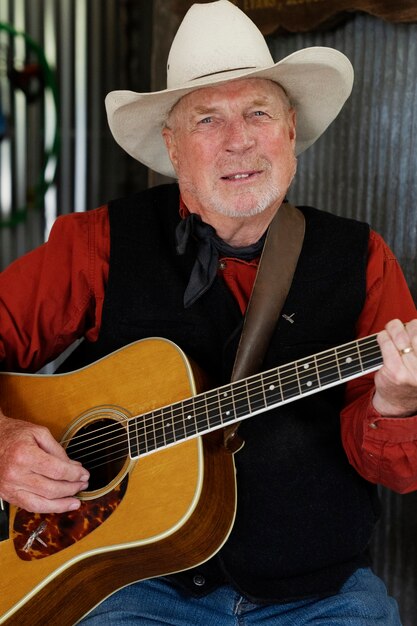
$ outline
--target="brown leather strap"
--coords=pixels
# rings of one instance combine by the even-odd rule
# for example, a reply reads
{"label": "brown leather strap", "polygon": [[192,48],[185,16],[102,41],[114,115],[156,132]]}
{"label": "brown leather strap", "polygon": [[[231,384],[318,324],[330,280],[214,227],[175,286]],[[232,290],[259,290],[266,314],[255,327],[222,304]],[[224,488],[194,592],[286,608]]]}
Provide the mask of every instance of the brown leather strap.
{"label": "brown leather strap", "polygon": [[[231,380],[236,381],[256,373],[260,370],[269,342],[290,288],[293,276],[304,239],[305,223],[304,216],[300,210],[288,203],[283,203],[277,212],[269,227],[251,296],[246,313],[242,332],[234,364]],[[234,451],[241,445],[236,439],[238,423],[224,429],[224,440],[226,447]]]}

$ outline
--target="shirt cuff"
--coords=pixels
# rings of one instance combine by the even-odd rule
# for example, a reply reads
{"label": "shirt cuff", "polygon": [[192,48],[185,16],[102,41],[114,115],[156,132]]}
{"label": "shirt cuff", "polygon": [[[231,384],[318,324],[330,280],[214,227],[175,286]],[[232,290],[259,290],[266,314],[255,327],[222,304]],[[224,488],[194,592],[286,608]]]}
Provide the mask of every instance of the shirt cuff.
{"label": "shirt cuff", "polygon": [[400,493],[406,493],[417,489],[417,416],[401,417],[393,417],[381,416],[374,408],[370,399],[368,413],[363,422],[363,431],[362,452],[367,470],[367,478],[373,482],[383,485]]}

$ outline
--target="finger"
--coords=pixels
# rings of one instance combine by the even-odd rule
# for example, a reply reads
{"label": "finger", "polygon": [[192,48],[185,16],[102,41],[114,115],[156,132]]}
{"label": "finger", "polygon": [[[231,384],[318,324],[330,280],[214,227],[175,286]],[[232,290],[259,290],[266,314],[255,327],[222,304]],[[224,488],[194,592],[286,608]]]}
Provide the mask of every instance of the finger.
{"label": "finger", "polygon": [[60,511],[62,506],[67,507],[71,510],[77,508],[79,500],[75,497],[79,492],[84,491],[88,488],[88,482],[77,482],[55,481],[44,477],[34,472],[25,473],[23,474],[11,471],[8,476],[8,480],[3,481],[1,488],[1,496],[7,501],[17,506],[33,511],[42,512],[29,507],[34,507],[34,502],[40,499],[51,502],[47,510],[58,512],[54,507],[58,501],[66,501],[58,506]]}
{"label": "finger", "polygon": [[6,417],[1,415],[2,427],[0,441],[0,465],[3,460],[3,471],[7,472],[10,467],[17,467],[23,470],[28,470],[41,468],[40,472],[46,472],[45,475],[53,478],[71,481],[83,481],[88,480],[88,473],[78,461],[74,461],[69,459],[64,449],[54,438],[46,427]]}
{"label": "finger", "polygon": [[386,326],[386,331],[401,355],[404,355],[414,353],[417,357],[417,320],[415,319],[405,324],[404,324],[399,320],[391,320]]}
{"label": "finger", "polygon": [[31,497],[35,498],[41,498],[48,501],[67,500],[68,506],[71,502],[75,509],[78,501],[75,497],[80,491],[85,491],[88,487],[88,482],[84,482],[80,481],[76,482],[58,481],[47,478],[35,472],[30,472],[20,473],[11,471],[7,481],[4,481],[2,485],[2,497],[9,502],[17,506],[27,507]]}
{"label": "finger", "polygon": [[384,365],[391,367],[395,369],[402,366],[401,354],[400,349],[396,345],[392,337],[387,329],[380,332],[377,337],[377,340],[380,347],[383,359]]}
{"label": "finger", "polygon": [[383,359],[383,367],[375,374],[375,384],[385,386],[389,383],[397,385],[411,384],[415,377],[412,371],[414,366],[407,361],[408,354],[404,355],[395,344],[387,331],[383,331],[378,334],[377,338]]}
{"label": "finger", "polygon": [[44,497],[27,491],[21,490],[16,497],[17,506],[29,512],[44,513],[63,513],[76,510],[81,506],[81,502],[78,498],[72,497],[49,499]]}
{"label": "finger", "polygon": [[42,476],[56,481],[72,483],[87,482],[89,479],[89,472],[79,463],[75,463],[67,458],[61,459],[39,448],[38,447],[32,461],[32,471]]}
{"label": "finger", "polygon": [[409,338],[409,344],[416,356],[417,354],[417,320],[415,319],[405,324],[405,328]]}
{"label": "finger", "polygon": [[72,464],[72,465],[80,468],[82,465],[80,462],[69,458],[65,450],[60,443],[56,441],[47,428],[41,427],[33,432],[37,443],[42,450],[51,455],[65,462]]}
{"label": "finger", "polygon": [[407,325],[404,325],[399,319],[389,321],[387,324],[385,330],[396,348],[400,352],[404,350],[407,351],[412,345],[412,338],[410,335],[409,329],[411,332],[413,327],[410,325],[407,329]]}
{"label": "finger", "polygon": [[53,480],[59,481],[78,482],[86,482],[90,478],[88,473],[81,464],[75,464],[66,458],[64,460],[46,452],[38,446],[37,442],[30,438],[29,441],[20,441],[8,449],[7,463],[3,470],[2,474],[11,483],[13,479],[17,485],[20,482],[19,477],[27,476],[33,474],[41,475]]}
{"label": "finger", "polygon": [[29,467],[20,467],[16,464],[9,467],[3,472],[2,483],[2,491],[6,490],[9,492],[16,492],[20,489],[26,490],[49,498],[55,498],[72,496],[88,487],[88,480],[73,480],[61,479],[58,472],[51,471],[52,476],[48,476],[48,468],[52,465],[49,457],[46,464],[37,463],[35,457],[33,465]]}

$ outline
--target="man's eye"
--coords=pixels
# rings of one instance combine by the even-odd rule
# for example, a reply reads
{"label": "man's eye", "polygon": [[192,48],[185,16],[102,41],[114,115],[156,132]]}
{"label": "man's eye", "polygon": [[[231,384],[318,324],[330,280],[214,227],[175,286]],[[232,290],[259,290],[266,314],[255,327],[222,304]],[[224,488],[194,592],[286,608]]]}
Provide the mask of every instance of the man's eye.
{"label": "man's eye", "polygon": [[263,111],[254,111],[253,115],[256,116],[264,116],[267,114]]}
{"label": "man's eye", "polygon": [[208,117],[203,118],[198,122],[201,124],[208,124],[212,122],[213,120],[214,119],[210,116],[206,116]]}

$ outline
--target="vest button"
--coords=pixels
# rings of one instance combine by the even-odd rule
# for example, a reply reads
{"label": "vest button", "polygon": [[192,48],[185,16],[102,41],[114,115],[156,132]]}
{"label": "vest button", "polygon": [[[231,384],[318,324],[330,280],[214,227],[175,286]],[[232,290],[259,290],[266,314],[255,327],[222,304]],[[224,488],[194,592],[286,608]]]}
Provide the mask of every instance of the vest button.
{"label": "vest button", "polygon": [[220,262],[219,260],[218,266],[220,270],[225,270],[227,266],[227,265],[226,261],[222,260]]}
{"label": "vest button", "polygon": [[193,580],[194,584],[199,587],[204,586],[205,582],[205,579],[203,575],[199,574],[195,575],[194,574]]}

